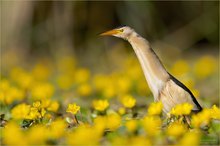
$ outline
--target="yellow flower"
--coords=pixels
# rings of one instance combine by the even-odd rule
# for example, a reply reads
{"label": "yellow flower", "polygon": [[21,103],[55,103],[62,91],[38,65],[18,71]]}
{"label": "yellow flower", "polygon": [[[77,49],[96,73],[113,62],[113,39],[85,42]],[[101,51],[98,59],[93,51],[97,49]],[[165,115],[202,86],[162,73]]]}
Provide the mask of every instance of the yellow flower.
{"label": "yellow flower", "polygon": [[106,86],[110,84],[108,84],[109,78],[104,75],[100,74],[96,75],[93,77],[93,84],[95,88],[97,91],[101,91],[101,90],[105,89]]}
{"label": "yellow flower", "polygon": [[135,120],[128,120],[130,121],[126,121],[125,125],[128,131],[130,132],[134,132],[137,128],[137,121]]}
{"label": "yellow flower", "polygon": [[217,119],[220,120],[220,109],[215,105],[213,105],[211,109],[211,115],[213,119]]}
{"label": "yellow flower", "polygon": [[28,105],[24,103],[17,105],[11,110],[12,117],[16,119],[23,119],[27,118],[28,115],[30,111],[30,105]]}
{"label": "yellow flower", "polygon": [[41,117],[44,117],[46,113],[46,110],[43,108],[41,108],[40,111]]}
{"label": "yellow flower", "polygon": [[80,106],[79,106],[74,103],[73,104],[69,104],[67,110],[65,111],[73,114],[75,114],[73,115],[77,114],[78,111],[80,111]]}
{"label": "yellow flower", "polygon": [[100,127],[97,129],[105,130],[103,129],[107,129],[113,131],[117,129],[121,124],[121,118],[118,114],[112,113],[111,114],[104,116],[99,116],[94,119],[94,124],[95,122],[96,127]]}
{"label": "yellow flower", "polygon": [[160,129],[161,125],[162,122],[160,118],[155,116],[147,116],[143,119],[142,124],[144,128],[146,130],[144,131],[148,134],[146,135],[153,136],[158,135],[160,133]]}
{"label": "yellow flower", "polygon": [[3,79],[2,81],[1,79],[0,86],[0,97],[1,95],[0,99],[1,97],[0,101],[1,101],[7,104],[11,104],[13,102],[17,100],[18,101],[19,101],[25,98],[25,92],[21,89],[10,85],[10,83],[7,79]]}
{"label": "yellow flower", "polygon": [[182,103],[184,104],[179,104],[177,105],[173,108],[172,108],[170,113],[176,116],[185,115],[191,114],[190,113],[193,107],[191,104],[187,103]]}
{"label": "yellow flower", "polygon": [[42,99],[41,101],[41,105],[43,108],[47,108],[51,103],[51,100],[49,99]]}
{"label": "yellow flower", "polygon": [[33,107],[38,108],[36,109],[40,109],[41,105],[41,102],[39,101],[37,101],[33,103]]}
{"label": "yellow flower", "polygon": [[31,107],[30,110],[29,115],[28,113],[27,119],[34,119],[41,118],[41,114],[37,108],[33,107]]}
{"label": "yellow flower", "polygon": [[31,90],[32,97],[35,99],[42,99],[49,98],[53,95],[54,91],[54,89],[53,85],[52,85],[48,83],[41,83],[34,85],[32,89]]}
{"label": "yellow flower", "polygon": [[95,116],[94,122],[94,126],[97,130],[98,128],[101,133],[104,132],[104,131],[107,127],[107,117],[105,116],[97,116],[96,118]]}
{"label": "yellow flower", "polygon": [[212,116],[211,115],[210,109],[208,109],[204,108],[201,112],[197,114],[192,116],[192,120],[191,122],[193,127],[197,128],[202,127],[208,125],[210,121]]}
{"label": "yellow flower", "polygon": [[184,60],[179,60],[175,62],[171,70],[171,72],[175,75],[179,76],[185,74],[189,71],[189,67],[188,63]]}
{"label": "yellow flower", "polygon": [[1,79],[0,86],[1,91],[7,91],[10,87],[10,85],[9,80],[5,79]]}
{"label": "yellow flower", "polygon": [[47,63],[37,63],[32,70],[32,74],[36,79],[41,80],[45,80],[49,78],[47,77],[49,77],[51,73],[51,69],[49,67]]}
{"label": "yellow flower", "polygon": [[218,119],[219,121],[220,117],[220,109],[215,105],[213,105],[212,108],[209,109],[205,108],[199,113],[195,115],[192,116],[192,126],[198,128],[208,125],[210,123],[211,119]]}
{"label": "yellow flower", "polygon": [[77,88],[78,95],[79,94],[81,96],[88,96],[92,93],[92,89],[90,85],[86,83],[85,83],[81,85]]}
{"label": "yellow flower", "polygon": [[162,111],[163,106],[162,103],[163,102],[154,102],[156,103],[151,103],[149,107],[148,108],[148,115],[160,115]]}
{"label": "yellow flower", "polygon": [[3,129],[2,135],[3,139],[3,143],[7,145],[28,145],[26,138],[26,137],[20,127],[16,123],[10,122],[6,124],[8,125]]}
{"label": "yellow flower", "polygon": [[107,115],[107,126],[106,127],[111,130],[115,130],[118,129],[121,124],[121,117],[117,114],[112,113],[112,114]]}
{"label": "yellow flower", "polygon": [[102,111],[103,111],[109,107],[109,104],[107,100],[94,100],[93,102],[93,106],[95,110]]}
{"label": "yellow flower", "polygon": [[97,74],[99,75],[95,75],[93,78],[93,84],[95,88],[95,89],[97,92],[101,92],[103,96],[107,98],[111,98],[111,97],[115,96],[117,91],[116,90],[115,82],[113,81],[115,81],[112,76],[103,75],[101,74]]}
{"label": "yellow flower", "polygon": [[67,127],[67,125],[64,120],[60,119],[53,121],[50,126],[49,128],[49,132],[50,138],[57,139],[61,137],[65,134],[65,131]]}
{"label": "yellow flower", "polygon": [[187,132],[179,141],[178,145],[185,146],[198,146],[200,143],[201,133],[197,131],[193,131],[191,132]]}
{"label": "yellow flower", "polygon": [[103,96],[107,98],[111,98],[115,96],[116,94],[116,90],[114,85],[113,84],[110,84],[106,85],[106,86],[103,90]]}
{"label": "yellow flower", "polygon": [[178,137],[184,134],[187,130],[186,126],[182,123],[178,122],[173,122],[175,123],[171,123],[168,127],[166,133],[167,131],[167,135],[175,137]]}
{"label": "yellow flower", "polygon": [[84,68],[79,68],[81,69],[76,70],[74,79],[76,83],[84,83],[88,81],[90,77],[90,71],[89,70]]}
{"label": "yellow flower", "polygon": [[95,88],[95,90],[101,93],[102,93],[103,96],[107,98],[110,98],[116,95],[116,91],[115,78],[114,78],[111,76],[104,75],[100,74],[96,75],[93,78],[92,82]]}
{"label": "yellow flower", "polygon": [[196,62],[196,63],[194,67],[194,72],[196,76],[200,79],[203,79],[209,76],[215,72],[218,67],[218,65],[216,60],[213,56],[209,56],[207,55],[202,57]]}
{"label": "yellow flower", "polygon": [[118,112],[120,115],[124,115],[126,111],[127,110],[123,107],[119,108]]}
{"label": "yellow flower", "polygon": [[35,101],[37,102],[34,102],[32,106],[31,105],[29,113],[26,117],[26,119],[34,119],[43,118],[45,116],[46,112],[45,108],[43,108],[40,101]]}
{"label": "yellow flower", "polygon": [[66,90],[70,89],[74,82],[72,78],[72,75],[69,75],[63,74],[57,77],[57,83],[61,89]]}
{"label": "yellow flower", "polygon": [[131,86],[131,82],[129,78],[127,77],[121,77],[121,76],[116,80],[117,82],[117,91],[122,94],[128,93],[129,89],[130,91]]}
{"label": "yellow flower", "polygon": [[46,142],[48,135],[48,131],[45,126],[38,124],[39,125],[35,125],[28,130],[30,131],[27,131],[27,135],[26,139],[27,139],[29,145],[45,145],[46,143]]}
{"label": "yellow flower", "polygon": [[57,111],[59,108],[59,103],[56,101],[51,101],[50,105],[47,107],[47,109],[48,111],[57,112]]}
{"label": "yellow flower", "polygon": [[4,94],[0,89],[0,102],[3,103],[4,101],[4,97],[5,99]]}
{"label": "yellow flower", "polygon": [[137,101],[133,98],[134,97],[130,95],[126,95],[122,97],[120,98],[122,98],[121,101],[123,105],[127,108],[131,108],[135,106],[136,102]]}
{"label": "yellow flower", "polygon": [[98,145],[102,135],[101,134],[103,133],[101,133],[92,127],[91,127],[87,125],[83,126],[79,126],[76,130],[72,132],[67,135],[67,144],[70,145],[77,145],[75,146],[84,145],[91,145],[93,146]]}
{"label": "yellow flower", "polygon": [[7,104],[11,104],[12,102],[16,100],[20,100],[24,99],[25,95],[24,91],[15,87],[10,87],[5,93],[5,100],[4,100]]}
{"label": "yellow flower", "polygon": [[150,139],[143,136],[134,136],[130,138],[126,141],[128,141],[127,145],[132,146],[152,146],[152,143]]}
{"label": "yellow flower", "polygon": [[21,87],[27,89],[28,87],[28,90],[31,86],[33,81],[33,78],[30,73],[27,72],[21,68],[17,67],[18,68],[13,68],[11,72],[10,73],[11,78]]}

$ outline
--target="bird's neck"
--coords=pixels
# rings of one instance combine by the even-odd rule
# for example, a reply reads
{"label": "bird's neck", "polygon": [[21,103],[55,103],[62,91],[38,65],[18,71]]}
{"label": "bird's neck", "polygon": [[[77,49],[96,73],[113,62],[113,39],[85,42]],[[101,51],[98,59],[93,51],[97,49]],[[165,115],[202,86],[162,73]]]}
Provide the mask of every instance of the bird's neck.
{"label": "bird's neck", "polygon": [[155,100],[157,100],[158,95],[160,91],[164,86],[169,77],[169,75],[165,69],[157,56],[150,46],[149,42],[137,34],[135,33],[131,35],[128,40],[132,46],[137,56],[140,63],[146,79],[148,83],[149,87],[153,93]]}

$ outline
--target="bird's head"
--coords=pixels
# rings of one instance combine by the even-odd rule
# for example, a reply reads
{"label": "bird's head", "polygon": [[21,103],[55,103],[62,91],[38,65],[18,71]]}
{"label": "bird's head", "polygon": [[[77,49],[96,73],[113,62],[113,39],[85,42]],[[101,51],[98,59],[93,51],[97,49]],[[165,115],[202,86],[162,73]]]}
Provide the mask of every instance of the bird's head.
{"label": "bird's head", "polygon": [[129,36],[134,32],[134,30],[128,26],[121,26],[123,27],[119,27],[105,32],[100,34],[102,36],[113,36],[127,40],[128,40]]}

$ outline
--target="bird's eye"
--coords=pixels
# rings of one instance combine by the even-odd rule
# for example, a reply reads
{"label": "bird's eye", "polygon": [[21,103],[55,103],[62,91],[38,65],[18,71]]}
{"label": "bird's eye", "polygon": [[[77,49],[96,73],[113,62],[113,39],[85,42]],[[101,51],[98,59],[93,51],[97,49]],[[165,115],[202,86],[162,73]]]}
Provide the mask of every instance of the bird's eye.
{"label": "bird's eye", "polygon": [[122,32],[125,30],[121,29],[118,31]]}

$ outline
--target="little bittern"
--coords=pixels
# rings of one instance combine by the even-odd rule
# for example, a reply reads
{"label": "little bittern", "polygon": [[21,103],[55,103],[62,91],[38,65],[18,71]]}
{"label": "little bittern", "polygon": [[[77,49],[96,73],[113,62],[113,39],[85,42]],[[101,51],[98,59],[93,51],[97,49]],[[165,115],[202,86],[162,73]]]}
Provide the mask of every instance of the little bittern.
{"label": "little bittern", "polygon": [[100,34],[102,36],[114,36],[126,40],[130,43],[134,50],[137,56],[140,63],[146,79],[150,89],[152,91],[154,98],[155,101],[161,101],[163,104],[163,112],[168,113],[175,105],[183,103],[189,103],[194,106],[193,107],[192,111],[197,112],[201,111],[203,109],[202,108],[190,90],[182,83],[169,73],[166,70],[162,64],[160,60],[151,47],[148,41],[135,32],[133,29],[127,26],[123,26]]}

